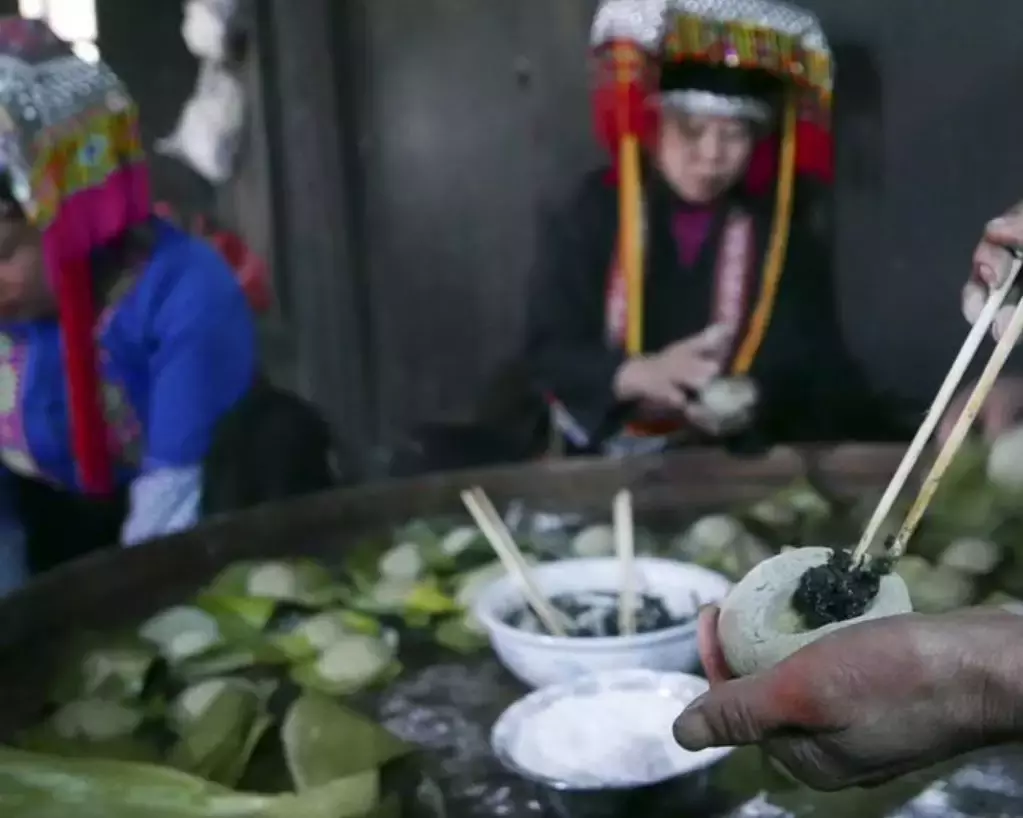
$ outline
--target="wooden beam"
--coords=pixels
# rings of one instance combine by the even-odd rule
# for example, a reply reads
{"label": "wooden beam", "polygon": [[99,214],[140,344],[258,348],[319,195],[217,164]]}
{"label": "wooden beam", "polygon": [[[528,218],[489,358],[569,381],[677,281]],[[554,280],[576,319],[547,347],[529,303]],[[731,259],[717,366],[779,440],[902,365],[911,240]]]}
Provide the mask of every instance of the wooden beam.
{"label": "wooden beam", "polygon": [[358,469],[364,471],[371,461],[375,437],[366,326],[368,319],[355,233],[356,214],[345,151],[354,150],[354,123],[346,120],[339,89],[345,84],[344,50],[337,46],[338,15],[346,5],[326,0],[261,0],[259,17],[270,48],[262,56],[265,71],[266,117],[275,193],[276,258],[287,281],[287,323],[297,354],[296,382],[300,392],[321,407]]}

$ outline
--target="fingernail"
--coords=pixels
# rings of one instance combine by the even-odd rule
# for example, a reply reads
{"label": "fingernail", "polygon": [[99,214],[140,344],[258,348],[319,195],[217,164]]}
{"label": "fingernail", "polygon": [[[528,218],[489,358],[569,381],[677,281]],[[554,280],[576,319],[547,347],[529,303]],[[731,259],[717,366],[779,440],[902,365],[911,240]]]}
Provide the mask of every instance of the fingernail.
{"label": "fingernail", "polygon": [[1001,339],[1011,324],[1014,313],[1014,308],[1004,307],[997,312],[993,328],[993,335],[996,341]]}
{"label": "fingernail", "polygon": [[977,270],[978,274],[984,282],[991,286],[995,286],[997,283],[997,277],[993,268],[986,264],[979,264]]}
{"label": "fingernail", "polygon": [[676,720],[673,727],[673,732],[676,742],[685,749],[694,752],[702,750],[712,745],[713,741],[712,733],[702,711],[699,707],[702,697],[692,703]]}
{"label": "fingernail", "polygon": [[998,217],[988,222],[987,227],[993,229],[998,229],[1007,226],[1007,220],[1003,217]]}
{"label": "fingernail", "polygon": [[984,289],[978,284],[974,282],[969,282],[964,290],[963,303],[963,313],[968,323],[973,324],[978,320],[982,312],[986,299]]}

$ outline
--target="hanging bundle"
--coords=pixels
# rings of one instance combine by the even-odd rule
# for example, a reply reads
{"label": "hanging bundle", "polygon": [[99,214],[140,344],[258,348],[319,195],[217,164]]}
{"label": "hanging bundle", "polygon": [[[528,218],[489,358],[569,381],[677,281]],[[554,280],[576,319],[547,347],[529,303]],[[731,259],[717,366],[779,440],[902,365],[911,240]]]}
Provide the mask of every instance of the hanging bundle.
{"label": "hanging bundle", "polygon": [[234,62],[237,58],[236,48],[238,31],[237,20],[239,11],[237,0],[185,0],[181,35],[188,49],[197,59],[217,63]]}
{"label": "hanging bundle", "polygon": [[155,151],[182,162],[212,184],[219,185],[229,180],[234,171],[241,145],[246,113],[245,91],[238,70],[244,57],[245,33],[239,21],[238,0],[187,0],[184,6],[184,18],[181,30],[182,37],[189,51],[200,60],[200,68],[195,89],[183,108],[173,133],[156,143]]}

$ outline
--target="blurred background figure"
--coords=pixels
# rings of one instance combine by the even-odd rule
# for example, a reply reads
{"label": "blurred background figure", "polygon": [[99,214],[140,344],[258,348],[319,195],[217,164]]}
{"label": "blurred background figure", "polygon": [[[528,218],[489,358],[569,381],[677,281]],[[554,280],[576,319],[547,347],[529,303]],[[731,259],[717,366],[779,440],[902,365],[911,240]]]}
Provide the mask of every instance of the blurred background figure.
{"label": "blurred background figure", "polygon": [[[534,280],[528,358],[570,451],[652,451],[674,442],[741,437],[763,441],[882,439],[900,434],[845,348],[837,315],[832,280],[831,206],[832,152],[830,122],[833,65],[826,38],[812,14],[772,2],[680,4],[651,42],[650,27],[659,3],[650,3],[645,13],[628,14],[638,4],[607,1],[598,6],[591,39],[600,70],[595,110],[601,135],[618,162],[588,175],[553,224]],[[628,208],[638,213],[642,264],[632,285],[626,270]],[[621,146],[627,140],[641,146],[637,184]]]}
{"label": "blurred background figure", "polygon": [[211,244],[153,216],[135,106],[119,79],[102,63],[81,61],[40,21],[11,18],[0,21],[0,49],[9,67],[0,85],[0,454],[6,517],[2,589],[78,554],[119,541],[131,545],[193,526],[201,516],[332,484],[330,434],[316,412],[300,400],[266,385],[260,377],[254,314],[231,266]]}

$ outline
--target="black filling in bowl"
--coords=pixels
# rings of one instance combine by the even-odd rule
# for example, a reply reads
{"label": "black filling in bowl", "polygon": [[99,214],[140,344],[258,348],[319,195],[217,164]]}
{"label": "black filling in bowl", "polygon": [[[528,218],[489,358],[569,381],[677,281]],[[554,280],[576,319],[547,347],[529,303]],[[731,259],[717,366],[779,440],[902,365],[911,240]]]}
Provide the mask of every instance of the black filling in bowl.
{"label": "black filling in bowl", "polygon": [[893,562],[886,558],[873,558],[861,565],[853,568],[852,553],[836,548],[827,562],[809,569],[804,573],[792,598],[792,607],[801,618],[806,628],[811,630],[830,624],[849,620],[864,614],[879,592],[881,579],[892,571]]}
{"label": "black filling in bowl", "polygon": [[[619,594],[609,591],[592,591],[583,593],[554,595],[549,600],[552,606],[563,615],[568,625],[568,635],[576,638],[621,636],[618,625]],[[693,613],[679,617],[674,616],[661,597],[643,593],[636,595],[635,619],[636,633],[646,633],[664,629],[688,622],[695,618],[698,605],[694,605]],[[513,627],[532,633],[547,633],[546,629],[530,608],[524,606],[505,617],[504,621]]]}

